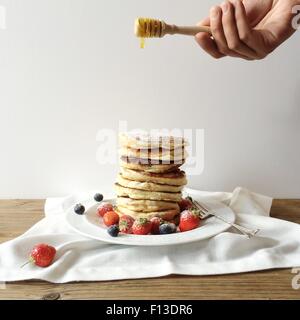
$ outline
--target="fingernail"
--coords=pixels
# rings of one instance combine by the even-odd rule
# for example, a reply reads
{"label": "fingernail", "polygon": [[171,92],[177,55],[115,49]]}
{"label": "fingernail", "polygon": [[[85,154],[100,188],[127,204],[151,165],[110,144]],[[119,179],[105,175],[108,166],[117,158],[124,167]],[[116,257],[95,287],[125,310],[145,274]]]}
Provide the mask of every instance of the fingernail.
{"label": "fingernail", "polygon": [[226,14],[228,11],[229,7],[229,3],[226,1],[222,3],[221,6],[223,14]]}
{"label": "fingernail", "polygon": [[218,17],[219,13],[218,7],[216,6],[215,6],[211,8],[210,13],[210,17],[214,19],[216,19]]}

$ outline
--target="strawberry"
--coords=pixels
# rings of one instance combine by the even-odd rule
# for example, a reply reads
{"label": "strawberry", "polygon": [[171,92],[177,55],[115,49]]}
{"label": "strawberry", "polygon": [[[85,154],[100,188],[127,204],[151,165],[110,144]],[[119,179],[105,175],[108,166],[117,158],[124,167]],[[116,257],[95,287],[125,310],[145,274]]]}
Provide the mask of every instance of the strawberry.
{"label": "strawberry", "polygon": [[159,234],[159,229],[161,222],[162,224],[162,219],[158,217],[154,217],[150,219],[151,225],[151,233],[154,234]]}
{"label": "strawberry", "polygon": [[200,223],[200,218],[198,214],[192,210],[186,210],[182,212],[180,218],[179,228],[181,232],[188,231],[196,228],[199,227]]}
{"label": "strawberry", "polygon": [[38,244],[31,250],[29,261],[26,262],[22,267],[29,263],[33,263],[36,265],[40,267],[47,267],[52,264],[53,261],[56,253],[56,249],[54,247],[41,243],[43,244]]}
{"label": "strawberry", "polygon": [[120,217],[119,222],[119,228],[120,232],[128,234],[131,234],[132,232],[132,228],[134,221],[134,220],[131,216],[127,215],[124,215]]}
{"label": "strawberry", "polygon": [[192,202],[189,198],[184,198],[186,199],[182,199],[178,204],[180,208],[180,210],[181,212],[185,210],[191,209],[193,207],[193,203]]}
{"label": "strawberry", "polygon": [[97,210],[97,214],[101,217],[103,217],[105,213],[110,212],[108,211],[113,211],[113,205],[111,203],[105,202],[107,203],[102,203],[98,206]]}
{"label": "strawberry", "polygon": [[140,218],[136,220],[135,221],[132,227],[133,234],[140,235],[145,235],[149,234],[151,230],[152,224],[147,218]]}
{"label": "strawberry", "polygon": [[105,213],[103,217],[103,221],[106,226],[110,226],[113,225],[118,224],[119,220],[119,215],[114,211],[109,211]]}

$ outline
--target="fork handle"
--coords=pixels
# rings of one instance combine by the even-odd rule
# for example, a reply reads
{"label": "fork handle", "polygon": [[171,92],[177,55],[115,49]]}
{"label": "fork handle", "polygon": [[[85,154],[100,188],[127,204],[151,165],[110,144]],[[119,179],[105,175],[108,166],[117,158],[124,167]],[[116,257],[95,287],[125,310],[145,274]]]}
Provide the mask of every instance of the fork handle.
{"label": "fork handle", "polygon": [[212,213],[210,214],[212,215],[226,223],[230,225],[237,230],[249,238],[255,235],[259,232],[259,229],[249,229],[240,225],[233,223],[232,223],[228,221],[222,217],[216,214]]}
{"label": "fork handle", "polygon": [[230,225],[232,226],[232,227],[239,231],[243,234],[247,236],[249,238],[256,235],[259,231],[259,229],[249,229],[240,225],[238,225],[234,223]]}

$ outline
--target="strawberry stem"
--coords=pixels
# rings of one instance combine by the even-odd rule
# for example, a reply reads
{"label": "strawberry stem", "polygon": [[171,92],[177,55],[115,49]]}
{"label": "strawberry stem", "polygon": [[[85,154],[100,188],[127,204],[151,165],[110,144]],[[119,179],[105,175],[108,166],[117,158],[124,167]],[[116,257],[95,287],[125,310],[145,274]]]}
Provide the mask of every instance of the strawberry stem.
{"label": "strawberry stem", "polygon": [[34,263],[34,260],[31,256],[30,259],[27,261],[22,265],[21,264],[20,268],[26,267],[25,266],[30,263]]}

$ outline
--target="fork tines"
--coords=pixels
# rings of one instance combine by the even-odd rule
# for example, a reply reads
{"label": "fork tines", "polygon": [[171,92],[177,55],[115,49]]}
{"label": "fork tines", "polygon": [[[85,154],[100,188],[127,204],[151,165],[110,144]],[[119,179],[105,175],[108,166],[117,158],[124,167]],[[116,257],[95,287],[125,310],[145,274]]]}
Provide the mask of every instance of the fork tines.
{"label": "fork tines", "polygon": [[194,200],[193,201],[193,202],[195,206],[199,211],[201,218],[202,219],[203,219],[209,216],[210,214],[209,215],[209,210],[199,203],[198,201]]}

